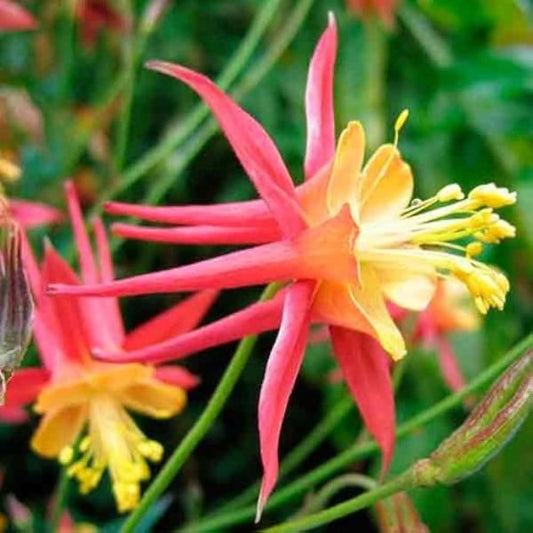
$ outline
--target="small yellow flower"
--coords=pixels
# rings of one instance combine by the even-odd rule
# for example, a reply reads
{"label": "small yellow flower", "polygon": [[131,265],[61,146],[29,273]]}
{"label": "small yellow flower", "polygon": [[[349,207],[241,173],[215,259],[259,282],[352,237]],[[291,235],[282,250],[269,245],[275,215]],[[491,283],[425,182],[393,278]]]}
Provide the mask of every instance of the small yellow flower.
{"label": "small yellow flower", "polygon": [[[159,462],[163,455],[163,448],[158,442],[148,439],[137,426],[125,408],[156,418],[169,418],[182,410],[186,400],[185,393],[182,389],[162,382],[154,377],[154,368],[138,364],[115,365],[93,363],[88,367],[76,369],[66,378],[50,384],[41,392],[34,407],[35,411],[44,416],[32,440],[32,448],[38,453],[46,457],[54,458],[67,467],[67,474],[78,481],[81,492],[86,494],[98,485],[105,470],[109,471],[113,491],[119,512],[129,511],[137,505],[140,497],[140,483],[149,477],[149,462]],[[83,434],[86,427],[86,435],[80,440],[78,436]]]}

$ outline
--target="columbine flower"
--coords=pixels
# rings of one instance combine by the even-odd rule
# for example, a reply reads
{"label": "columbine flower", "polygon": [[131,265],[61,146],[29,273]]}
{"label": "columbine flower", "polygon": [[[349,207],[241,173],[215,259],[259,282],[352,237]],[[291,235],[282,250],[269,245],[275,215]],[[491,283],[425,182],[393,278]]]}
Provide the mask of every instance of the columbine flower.
{"label": "columbine flower", "polygon": [[30,30],[36,28],[36,21],[30,13],[15,3],[9,0],[0,0],[0,31],[11,31]]}
{"label": "columbine flower", "polygon": [[[26,250],[26,266],[36,298],[35,337],[44,367],[23,369],[16,373],[9,385],[6,401],[8,416],[23,405],[36,399],[34,408],[43,417],[32,439],[32,448],[44,457],[57,458],[66,465],[68,474],[78,480],[81,492],[88,492],[97,485],[105,469],[109,470],[113,490],[119,511],[127,511],[134,507],[139,499],[140,483],[149,477],[148,461],[159,462],[163,453],[162,446],[144,435],[128,413],[127,409],[155,418],[168,418],[182,411],[186,398],[184,390],[196,384],[197,379],[182,368],[171,366],[157,368],[136,363],[121,365],[98,362],[91,358],[91,350],[96,347],[123,350],[138,348],[150,343],[163,340],[167,336],[194,327],[212,303],[216,291],[205,291],[195,295],[125,335],[116,298],[92,299],[49,298],[41,290],[49,282],[79,283],[77,276],[51,246],[47,244],[43,264],[40,271],[30,252]],[[95,283],[112,280],[112,264],[102,223],[96,219],[94,227],[99,257],[99,264],[93,255],[72,184],[66,186],[69,209],[79,254],[83,282]]]}
{"label": "columbine flower", "polygon": [[405,355],[404,341],[387,310],[386,299],[407,309],[420,310],[426,307],[433,295],[437,279],[455,277],[468,287],[481,311],[503,306],[509,285],[504,275],[465,254],[463,248],[449,241],[470,237],[484,241],[494,240],[511,231],[493,210],[515,202],[515,194],[489,184],[475,188],[466,198],[457,185],[448,186],[428,200],[411,202],[414,180],[409,166],[403,161],[397,146],[398,134],[408,115],[403,111],[395,125],[395,143],[381,146],[363,167],[365,145],[363,128],[359,122],[350,122],[335,147],[332,94],[333,71],[337,39],[335,22],[332,17],[311,61],[306,96],[308,135],[304,166],[305,184],[296,189],[277,149],[263,128],[206,77],[181,66],[152,61],[148,67],[179,79],[196,91],[211,108],[239,159],[263,200],[208,207],[157,208],[113,205],[112,210],[160,221],[195,224],[185,228],[144,230],[161,240],[165,232],[169,241],[247,243],[267,243],[179,268],[88,286],[51,285],[50,291],[78,295],[127,295],[212,288],[233,288],[276,281],[291,282],[286,290],[279,334],[268,362],[259,400],[259,419],[261,454],[265,473],[258,506],[260,512],[275,483],[278,470],[277,449],[283,416],[301,363],[311,320],[328,324],[335,353],[349,387],[360,408],[363,419],[383,450],[385,468],[391,460],[394,440],[394,408],[388,361],[382,357],[380,345],[396,360]]}

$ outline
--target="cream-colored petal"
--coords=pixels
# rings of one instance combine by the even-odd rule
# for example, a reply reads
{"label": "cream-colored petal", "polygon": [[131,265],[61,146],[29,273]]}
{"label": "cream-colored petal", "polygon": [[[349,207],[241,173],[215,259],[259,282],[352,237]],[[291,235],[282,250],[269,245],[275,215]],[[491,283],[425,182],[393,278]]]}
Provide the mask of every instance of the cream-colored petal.
{"label": "cream-colored petal", "polygon": [[383,145],[376,150],[364,169],[360,183],[359,195],[360,209],[360,221],[370,222],[395,219],[409,203],[413,193],[413,176],[409,165],[403,161],[399,152],[393,145]]}
{"label": "cream-colored petal", "polygon": [[31,446],[34,451],[46,457],[52,458],[57,457],[61,450],[67,446],[72,446],[75,442],[82,429],[87,417],[87,412],[86,405],[76,405],[69,407],[55,410],[48,413],[42,418],[31,442]]}
{"label": "cream-colored petal", "polygon": [[337,213],[345,203],[350,204],[353,216],[357,218],[357,194],[362,163],[364,158],[365,140],[364,131],[360,122],[350,122],[340,136],[332,169],[328,186],[327,197],[328,210],[332,214]]}
{"label": "cream-colored petal", "polygon": [[156,379],[151,378],[142,382],[134,383],[118,392],[118,396],[122,404],[135,411],[148,416],[156,418],[167,418],[178,414],[184,408],[186,401],[186,394],[184,390],[178,387],[164,383]]}
{"label": "cream-colored petal", "polygon": [[426,308],[429,304],[435,293],[436,285],[436,279],[433,273],[418,272],[406,270],[399,268],[380,268],[375,270],[385,296],[389,300],[403,308],[415,311],[420,311]]}
{"label": "cream-colored petal", "polygon": [[374,336],[391,356],[395,360],[401,359],[406,353],[405,343],[401,333],[396,326],[387,309],[378,277],[372,268],[367,265],[361,265],[361,283],[359,287],[352,285],[350,288],[350,294],[355,305],[371,325],[374,331]]}

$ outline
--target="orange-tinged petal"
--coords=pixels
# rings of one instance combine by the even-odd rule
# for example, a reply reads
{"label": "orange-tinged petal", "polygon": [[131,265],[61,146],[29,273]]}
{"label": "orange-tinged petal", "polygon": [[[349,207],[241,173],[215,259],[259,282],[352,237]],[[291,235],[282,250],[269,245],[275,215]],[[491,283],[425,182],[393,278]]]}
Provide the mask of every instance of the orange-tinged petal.
{"label": "orange-tinged petal", "polygon": [[413,194],[413,177],[409,165],[403,161],[399,152],[394,146],[388,144],[379,147],[365,166],[360,183],[359,197],[360,205],[360,219],[366,222],[396,218],[408,204]]}
{"label": "orange-tinged petal", "polygon": [[386,298],[403,308],[415,311],[420,311],[425,309],[429,304],[435,293],[436,283],[435,277],[432,273],[414,272],[399,268],[395,269],[391,268],[380,268],[375,270]]}
{"label": "orange-tinged petal", "polygon": [[185,405],[186,401],[186,394],[184,390],[175,386],[165,383],[156,379],[151,378],[141,382],[133,383],[119,392],[118,396],[122,404],[131,409],[139,413],[156,418],[167,418],[175,415],[181,411]]}
{"label": "orange-tinged petal", "polygon": [[366,265],[362,265],[361,270],[361,282],[360,286],[350,285],[350,293],[354,303],[371,325],[374,331],[373,335],[380,343],[385,350],[396,360],[400,359],[405,355],[406,351],[404,340],[400,332],[394,323],[387,309],[382,293],[382,288],[374,270],[370,267]]}
{"label": "orange-tinged petal", "polygon": [[43,413],[61,410],[74,405],[80,405],[88,401],[92,392],[91,388],[86,381],[66,381],[62,384],[50,385],[43,390],[39,396],[34,406],[34,410],[38,413]]}
{"label": "orange-tinged petal", "polygon": [[354,121],[349,123],[340,136],[327,191],[327,202],[330,213],[336,213],[345,204],[349,204],[353,206],[352,213],[357,221],[358,216],[357,211],[357,192],[359,184],[359,177],[364,156],[365,142],[364,130],[360,122]]}
{"label": "orange-tinged petal", "polygon": [[365,315],[355,306],[350,293],[350,284],[346,283],[328,282],[321,283],[314,299],[313,306],[313,314],[315,319],[320,322],[359,331],[364,332],[370,335],[375,335],[374,330]]}
{"label": "orange-tinged petal", "polygon": [[31,444],[32,449],[43,456],[51,458],[56,457],[62,449],[73,444],[82,429],[87,417],[86,406],[72,406],[67,408],[54,410],[43,417],[32,439]]}

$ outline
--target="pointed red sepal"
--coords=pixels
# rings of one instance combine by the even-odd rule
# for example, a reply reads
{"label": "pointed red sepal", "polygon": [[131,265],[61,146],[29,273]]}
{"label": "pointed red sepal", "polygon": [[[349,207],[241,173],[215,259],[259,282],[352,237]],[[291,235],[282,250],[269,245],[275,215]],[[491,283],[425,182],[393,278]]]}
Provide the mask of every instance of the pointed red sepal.
{"label": "pointed red sepal", "polygon": [[0,406],[0,423],[15,424],[20,424],[24,423],[29,420],[29,416],[25,409],[21,407],[13,406]]}
{"label": "pointed red sepal", "polygon": [[128,352],[115,352],[99,350],[93,350],[93,354],[96,358],[116,362],[129,362],[134,361],[156,363],[181,359],[195,353],[236,340],[249,335],[277,329],[280,323],[284,297],[283,291],[270,301],[253,304],[245,309],[227,316],[221,319],[183,334],[178,335],[163,342]]}
{"label": "pointed red sepal", "polygon": [[[92,222],[99,262],[99,277],[102,282],[110,282],[114,280],[114,270],[109,243],[105,229],[101,219],[97,216]],[[98,303],[105,311],[108,334],[107,342],[113,345],[120,346],[123,344],[125,336],[125,330],[119,303],[117,298],[107,298],[105,299],[100,299]]]}
{"label": "pointed red sepal", "polygon": [[7,389],[5,399],[5,406],[21,406],[34,401],[50,378],[50,374],[46,369],[40,368],[24,368],[16,371],[7,384]]}
{"label": "pointed red sepal", "polygon": [[191,225],[237,226],[246,225],[270,225],[277,228],[276,222],[263,199],[248,201],[210,205],[193,205],[165,207],[161,206],[149,206],[116,202],[106,202],[105,207],[106,212],[113,215],[135,217],[147,221],[168,224]]}
{"label": "pointed red sepal", "polygon": [[191,330],[196,327],[206,314],[214,302],[218,295],[218,291],[208,289],[197,293],[187,298],[171,308],[161,313],[150,320],[142,324],[128,334],[126,337],[123,347],[125,351],[135,350],[164,341]]}
{"label": "pointed red sepal", "polygon": [[73,182],[69,180],[64,183],[64,187],[70,219],[73,231],[81,269],[81,277],[84,283],[97,283],[100,279],[87,231],[84,222],[79,202]]}
{"label": "pointed red sepal", "polygon": [[[83,328],[84,321],[79,306],[83,305],[83,301],[63,296],[52,298],[44,296],[39,303],[39,309],[48,325],[53,328],[62,345],[62,349],[58,357],[65,357],[69,361],[80,362],[85,361],[90,357],[89,350],[89,343]],[[79,286],[79,280],[69,266],[57,253],[50,243],[46,242],[44,259],[42,269],[43,284],[62,282],[67,283],[71,286]],[[55,371],[62,364],[56,357],[53,370]]]}
{"label": "pointed red sepal", "polygon": [[61,212],[51,207],[41,203],[14,199],[9,199],[9,208],[12,215],[22,227],[29,229],[45,225],[61,222],[63,218]]}
{"label": "pointed red sepal", "polygon": [[364,422],[368,430],[375,438],[382,451],[383,456],[382,467],[382,476],[388,469],[392,459],[395,441],[395,411],[394,394],[390,371],[390,362],[389,358],[377,341],[368,335],[341,327],[329,327],[334,351],[349,389],[357,404]]}
{"label": "pointed red sepal", "polygon": [[186,84],[201,96],[213,112],[239,160],[259,193],[268,206],[285,236],[290,237],[296,234],[305,227],[305,221],[297,201],[295,188],[288,171],[274,143],[260,124],[240,107],[210,80],[205,76],[179,65],[157,61],[147,62],[148,68],[176,78]]}
{"label": "pointed red sepal", "polygon": [[316,279],[357,283],[357,270],[352,248],[358,229],[353,223],[347,205],[337,216],[328,220],[321,225],[307,230],[294,239],[265,244],[244,250],[238,251],[193,264],[98,285],[71,286],[52,283],[48,288],[49,293],[98,296],[120,296],[183,291],[194,291],[209,288],[219,289],[258,285],[276,281],[282,282],[294,279]]}
{"label": "pointed red sepal", "polygon": [[33,16],[27,11],[14,2],[7,0],[0,0],[0,30],[5,31],[11,30],[15,31],[20,30],[31,30],[35,28],[37,24]]}
{"label": "pointed red sepal", "polygon": [[287,290],[280,329],[268,361],[260,393],[258,412],[258,418],[261,456],[264,474],[257,505],[256,523],[260,519],[264,506],[276,483],[279,468],[278,451],[281,428],[290,395],[293,389],[304,355],[310,321],[310,310],[315,289],[316,282],[307,280],[297,282]]}
{"label": "pointed red sepal", "polygon": [[315,174],[335,156],[335,129],[333,103],[333,88],[334,68],[337,50],[337,30],[334,16],[330,14],[328,27],[324,32],[315,50],[310,64],[307,82],[306,93],[307,143],[304,169],[306,179],[310,179]]}
{"label": "pointed red sepal", "polygon": [[176,244],[187,244],[210,245],[225,244],[229,245],[236,244],[261,244],[275,241],[281,238],[280,232],[277,226],[269,226],[265,228],[260,226],[245,226],[235,227],[213,226],[191,226],[167,228],[151,227],[145,227],[122,223],[114,223],[111,231],[116,235],[124,238]]}
{"label": "pointed red sepal", "polygon": [[200,382],[200,378],[182,367],[167,365],[158,367],[155,370],[155,377],[160,380],[172,385],[188,390],[189,390],[197,386]]}

